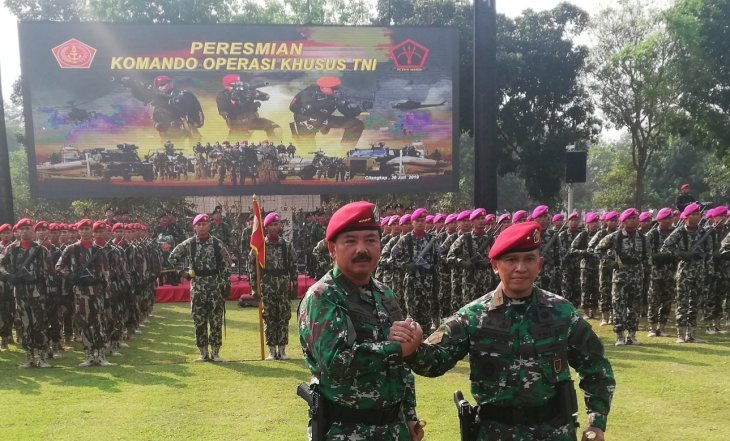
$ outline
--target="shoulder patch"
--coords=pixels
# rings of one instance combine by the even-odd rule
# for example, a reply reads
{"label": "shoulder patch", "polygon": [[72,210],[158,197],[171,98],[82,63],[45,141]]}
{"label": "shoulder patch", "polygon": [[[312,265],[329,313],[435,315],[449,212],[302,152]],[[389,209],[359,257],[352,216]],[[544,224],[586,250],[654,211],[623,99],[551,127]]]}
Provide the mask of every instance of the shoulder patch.
{"label": "shoulder patch", "polygon": [[433,333],[426,339],[426,343],[430,345],[440,344],[442,341],[446,330],[444,325],[442,325]]}

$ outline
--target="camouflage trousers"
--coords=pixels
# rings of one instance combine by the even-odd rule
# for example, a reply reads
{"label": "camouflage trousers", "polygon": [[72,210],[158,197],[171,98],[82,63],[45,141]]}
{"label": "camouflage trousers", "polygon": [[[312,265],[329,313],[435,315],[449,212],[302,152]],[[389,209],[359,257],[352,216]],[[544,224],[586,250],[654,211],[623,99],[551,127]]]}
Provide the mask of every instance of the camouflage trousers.
{"label": "camouflage trousers", "polygon": [[608,313],[612,312],[612,288],[613,262],[601,262],[599,265],[599,297],[598,301],[599,311],[602,313]]}
{"label": "camouflage trousers", "polygon": [[641,310],[643,271],[643,265],[626,265],[622,268],[613,270],[612,306],[613,310],[614,331],[618,333],[624,331],[634,332],[638,330],[639,319]]}
{"label": "camouflage trousers", "polygon": [[697,326],[697,319],[700,297],[702,294],[702,279],[698,274],[694,274],[695,277],[690,277],[684,273],[678,271],[676,279],[676,322],[678,327],[693,327]]}
{"label": "camouflage trousers", "polygon": [[489,269],[470,269],[468,270],[463,270],[461,276],[461,285],[462,289],[460,303],[456,310],[489,292],[494,284],[494,273]]}
{"label": "camouflage trousers", "polygon": [[477,441],[571,441],[576,440],[575,427],[570,424],[556,427],[548,424],[542,424],[534,426],[518,425],[520,426],[510,426],[491,421],[485,421],[480,428],[476,438]]}
{"label": "camouflage trousers", "polygon": [[[132,286],[126,294],[127,313],[126,314],[127,319],[125,326],[130,329],[137,329],[141,321],[141,309],[140,304],[142,296],[142,292],[139,286]],[[191,285],[191,300],[192,298],[192,283]]]}
{"label": "camouflage trousers", "polygon": [[[333,423],[325,437],[325,441],[342,441],[365,440],[392,441],[410,441],[411,438],[409,430],[405,420],[390,425],[380,426],[357,424]],[[309,439],[311,440],[311,433]]]}
{"label": "camouflage trousers", "polygon": [[413,274],[407,274],[404,283],[405,289],[404,289],[406,309],[407,315],[420,324],[421,324],[425,333],[431,326],[431,312],[434,288],[432,282],[432,275],[427,273],[417,273]]}
{"label": "camouflage trousers", "polygon": [[46,313],[45,310],[45,296],[40,295],[37,289],[32,284],[20,287],[15,286],[15,293],[17,305],[17,319],[20,323],[21,341],[22,346],[26,351],[34,349],[46,349],[48,346]]}
{"label": "camouflage trousers", "polygon": [[81,333],[82,341],[85,350],[90,351],[99,350],[104,348],[106,341],[106,336],[104,330],[104,323],[105,319],[104,308],[104,298],[103,291],[95,291],[91,289],[77,288],[75,297],[76,305],[74,319],[75,325]]}
{"label": "camouflage trousers", "polygon": [[121,341],[122,333],[125,321],[125,317],[122,300],[123,293],[119,282],[112,282],[110,289],[110,293],[109,297],[105,299],[104,303],[105,311],[105,331],[109,341]]}
{"label": "camouflage trousers", "polygon": [[561,293],[561,279],[558,275],[557,269],[554,265],[550,264],[551,265],[545,264],[536,282],[537,285],[542,289],[557,294]]}
{"label": "camouflage trousers", "polygon": [[75,296],[71,288],[68,288],[64,285],[61,290],[61,294],[59,306],[59,315],[62,328],[62,332],[66,340],[69,341],[73,340],[74,332],[75,299]]}
{"label": "camouflage trousers", "polygon": [[0,337],[10,337],[12,334],[12,328],[15,320],[16,306],[12,288],[10,285],[0,282],[4,286],[0,286]]}
{"label": "camouflage trousers", "polygon": [[581,297],[581,304],[582,308],[596,310],[598,306],[599,292],[599,286],[598,267],[597,263],[591,262],[582,264],[580,271]]}
{"label": "camouflage trousers", "polygon": [[288,345],[289,341],[288,335],[289,323],[291,316],[291,304],[289,299],[290,287],[290,282],[288,277],[265,276],[262,279],[261,285],[263,306],[264,335],[267,346],[271,346]]}
{"label": "camouflage trousers", "polygon": [[574,306],[579,307],[581,300],[581,286],[580,282],[581,272],[578,262],[574,259],[570,259],[565,262],[561,268],[562,270],[561,288],[562,296],[572,303]]}
{"label": "camouflage trousers", "polygon": [[719,307],[722,308],[721,318],[723,318],[726,320],[730,320],[730,276],[720,276],[718,279],[717,289],[721,296],[719,303]]}
{"label": "camouflage trousers", "polygon": [[722,303],[726,293],[719,290],[719,278],[716,272],[706,275],[705,280],[704,302],[703,309],[704,316],[703,318],[706,325],[710,325],[715,322],[721,319],[722,315]]}
{"label": "camouflage trousers", "polygon": [[675,287],[674,272],[672,268],[666,269],[656,268],[652,271],[648,296],[648,311],[647,316],[650,324],[666,324],[668,319],[675,296]]}
{"label": "camouflage trousers", "polygon": [[62,336],[62,318],[60,313],[61,303],[60,287],[50,287],[47,292],[45,308],[48,327],[47,335],[50,342],[55,343],[59,343]]}
{"label": "camouflage trousers", "polygon": [[438,303],[439,319],[451,316],[453,314],[451,302],[452,295],[451,290],[452,290],[451,269],[447,264],[440,263],[438,267]]}
{"label": "camouflage trousers", "polygon": [[218,278],[214,276],[207,277],[199,277],[193,280],[191,284],[191,312],[194,324],[196,344],[197,347],[218,346],[222,346],[222,331],[225,302],[221,290]]}
{"label": "camouflage trousers", "polygon": [[452,312],[449,316],[460,309],[465,303],[464,302],[463,288],[462,271],[460,268],[454,268],[451,272],[451,304],[450,308]]}
{"label": "camouflage trousers", "polygon": [[407,311],[405,291],[403,280],[404,275],[400,271],[396,270],[392,274],[392,278],[391,287],[395,295],[401,309],[404,313]]}

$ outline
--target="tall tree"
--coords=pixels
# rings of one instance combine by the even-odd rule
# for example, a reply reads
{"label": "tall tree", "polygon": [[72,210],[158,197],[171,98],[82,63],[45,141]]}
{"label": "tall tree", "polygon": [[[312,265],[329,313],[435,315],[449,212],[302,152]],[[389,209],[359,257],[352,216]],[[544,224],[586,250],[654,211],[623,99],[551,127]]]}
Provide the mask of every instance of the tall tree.
{"label": "tall tree", "polygon": [[153,2],[134,0],[89,0],[89,15],[96,20],[118,22],[177,23],[208,23],[225,22],[230,19],[233,0],[157,0]]}
{"label": "tall tree", "polygon": [[70,22],[77,21],[81,21],[86,15],[86,0],[5,0],[5,5],[19,20],[36,21],[40,20]]}
{"label": "tall tree", "polygon": [[599,98],[599,106],[609,121],[619,129],[627,129],[631,136],[631,160],[635,172],[633,205],[640,209],[643,203],[645,194],[645,176],[656,151],[664,147],[680,92],[676,75],[672,65],[677,53],[677,46],[666,32],[662,16],[657,12],[648,8],[637,0],[619,0],[617,6],[602,10],[592,23],[596,43],[592,52],[592,61],[596,68],[592,78],[592,85]]}
{"label": "tall tree", "polygon": [[600,122],[594,115],[594,105],[582,81],[586,68],[587,48],[574,43],[575,36],[583,31],[589,20],[586,11],[569,4],[563,3],[550,10],[539,12],[528,10],[514,20],[499,16],[497,64],[499,102],[498,129],[500,155],[499,174],[515,173],[524,179],[529,195],[538,200],[555,203],[559,194],[564,176],[566,146],[594,140],[600,129]]}

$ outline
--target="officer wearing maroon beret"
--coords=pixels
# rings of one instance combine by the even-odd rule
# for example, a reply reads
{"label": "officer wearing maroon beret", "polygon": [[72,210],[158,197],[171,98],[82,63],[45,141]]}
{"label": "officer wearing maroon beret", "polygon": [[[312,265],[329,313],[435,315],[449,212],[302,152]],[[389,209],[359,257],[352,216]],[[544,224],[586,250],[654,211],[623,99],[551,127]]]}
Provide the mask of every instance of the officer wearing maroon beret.
{"label": "officer wearing maroon beret", "polygon": [[[430,377],[440,376],[455,366],[458,361],[469,355],[471,391],[477,402],[478,420],[463,413],[461,425],[470,427],[473,439],[507,439],[519,441],[542,439],[554,441],[575,440],[577,406],[569,368],[574,368],[580,376],[588,419],[585,432],[592,432],[597,440],[603,440],[615,382],[610,362],[605,358],[602,343],[590,326],[566,300],[535,285],[543,263],[539,251],[542,227],[534,221],[510,226],[498,236],[489,254],[493,269],[501,280],[497,288],[460,309],[454,316],[447,318],[435,333],[419,346],[415,354],[405,357],[406,361],[416,373]],[[396,322],[389,333],[393,340],[402,342],[421,341],[420,326],[405,322]]]}
{"label": "officer wearing maroon beret", "polygon": [[305,355],[305,361],[312,373],[314,387],[320,391],[330,424],[326,427],[319,426],[315,420],[311,421],[311,439],[420,441],[424,436],[416,414],[415,388],[413,376],[402,358],[412,354],[420,342],[401,343],[387,340],[391,323],[403,320],[404,316],[391,289],[372,277],[380,254],[380,229],[376,205],[362,201],[345,205],[334,213],[327,228],[328,247],[336,266],[310,288],[301,303],[299,314],[300,341]]}

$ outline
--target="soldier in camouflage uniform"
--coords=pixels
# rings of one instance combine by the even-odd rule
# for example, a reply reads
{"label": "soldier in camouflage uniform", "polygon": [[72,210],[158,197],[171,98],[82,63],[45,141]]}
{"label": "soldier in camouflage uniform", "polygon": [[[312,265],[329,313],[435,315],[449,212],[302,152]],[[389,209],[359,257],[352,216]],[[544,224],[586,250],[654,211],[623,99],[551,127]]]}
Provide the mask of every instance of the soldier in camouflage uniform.
{"label": "soldier in camouflage uniform", "polygon": [[[261,294],[263,305],[264,337],[269,350],[266,360],[284,360],[288,359],[285,348],[288,344],[288,325],[291,315],[290,293],[295,292],[297,288],[296,253],[292,244],[280,236],[280,230],[279,215],[273,211],[264,218],[263,225],[267,233],[265,241],[265,267],[261,272]],[[249,258],[251,268],[255,268],[256,255],[252,249]]]}
{"label": "soldier in camouflage uniform", "polygon": [[[376,278],[392,288],[396,292],[395,283],[396,268],[391,265],[390,252],[392,248],[399,240],[401,233],[401,229],[399,224],[400,216],[393,215],[388,218],[388,226],[391,230],[387,241],[382,241],[385,237],[381,239],[381,252],[376,272]],[[395,296],[399,299],[401,309],[405,312],[405,305],[403,297]]]}
{"label": "soldier in camouflage uniform", "polygon": [[595,248],[597,252],[615,261],[612,278],[612,300],[614,327],[616,335],[616,346],[639,344],[636,334],[638,327],[641,308],[644,269],[644,265],[649,265],[649,260],[651,256],[646,239],[638,229],[638,219],[639,213],[634,207],[624,211],[619,219],[622,224],[622,228],[604,237]]}
{"label": "soldier in camouflage uniform", "polygon": [[398,217],[398,227],[400,230],[400,234],[393,237],[383,250],[381,258],[390,273],[392,288],[398,300],[402,311],[407,311],[406,302],[404,280],[405,275],[402,267],[398,266],[397,261],[399,251],[396,245],[402,237],[411,231],[412,227],[409,213]]}
{"label": "soldier in camouflage uniform", "polygon": [[588,244],[593,236],[599,232],[598,217],[595,213],[587,212],[584,217],[586,229],[580,232],[573,241],[570,248],[570,254],[576,258],[580,259],[580,273],[581,305],[585,319],[593,319],[596,312],[597,312],[599,283],[598,278],[598,258],[592,253],[588,251]]}
{"label": "soldier in camouflage uniform", "polygon": [[456,255],[452,253],[452,258],[449,258],[452,248],[457,240],[464,235],[470,233],[472,229],[472,224],[469,218],[471,214],[472,210],[463,210],[454,217],[457,224],[457,230],[446,252],[446,260],[448,265],[451,269],[451,301],[450,310],[456,311],[467,302],[464,295],[463,286],[463,275],[464,269],[456,263]]}
{"label": "soldier in camouflage uniform", "polygon": [[701,219],[700,204],[692,203],[685,208],[680,217],[684,222],[668,236],[660,250],[661,254],[673,254],[678,261],[677,272],[675,277],[676,285],[676,303],[677,343],[695,342],[705,342],[696,335],[698,307],[704,281],[705,269],[705,257],[710,251],[709,242],[700,243],[701,238],[704,234],[704,230],[698,226]]}
{"label": "soldier in camouflage uniform", "polygon": [[[120,356],[119,348],[121,347],[122,335],[126,318],[123,300],[125,291],[129,286],[129,275],[126,260],[123,249],[114,244],[111,238],[109,229],[115,227],[105,226],[97,228],[94,232],[94,237],[104,253],[109,263],[110,273],[110,280],[104,301],[105,317],[105,334],[107,338],[107,349],[112,356]],[[117,230],[122,230],[121,225],[117,224]]]}
{"label": "soldier in camouflage uniform", "polygon": [[228,221],[224,220],[222,216],[222,209],[220,206],[216,206],[210,217],[210,235],[211,235],[221,240],[226,247],[231,246],[231,238],[232,228]]}
{"label": "soldier in camouflage uniform", "polygon": [[328,249],[326,240],[322,239],[317,243],[312,251],[312,258],[316,261],[315,268],[315,279],[318,279],[324,276],[332,267],[332,260]]}
{"label": "soldier in camouflage uniform", "polygon": [[561,270],[561,295],[573,304],[574,306],[579,307],[581,302],[580,277],[580,257],[571,253],[571,247],[573,242],[581,231],[580,226],[580,215],[575,212],[568,215],[567,228],[558,234],[558,244],[560,252]]}
{"label": "soldier in camouflage uniform", "polygon": [[648,309],[647,314],[649,325],[648,337],[664,336],[665,328],[671,311],[672,303],[675,297],[675,277],[677,266],[674,256],[669,253],[661,253],[662,246],[673,230],[671,217],[672,209],[663,207],[657,214],[657,225],[649,231],[646,238],[651,254],[652,261],[648,299]]}
{"label": "soldier in camouflage uniform", "polygon": [[103,243],[92,241],[94,230],[98,231],[107,225],[102,222],[93,223],[88,219],[83,219],[77,223],[81,239],[64,249],[55,267],[57,272],[72,286],[76,302],[74,320],[75,326],[80,330],[85,353],[85,360],[78,366],[87,367],[95,364],[103,366],[112,365],[106,359],[105,349],[106,337],[104,326],[104,301],[107,296],[108,289],[111,279],[109,262],[102,248]]}
{"label": "soldier in camouflage uniform", "polygon": [[[716,261],[719,266],[718,290],[723,293],[724,313],[724,317],[726,321],[730,319],[730,233],[728,233],[729,228],[726,225],[724,229],[725,231],[724,237],[721,242],[719,252],[716,257]],[[728,331],[721,329],[720,333],[725,333]],[[724,222],[728,222],[726,218]]]}
{"label": "soldier in camouflage uniform", "polygon": [[437,259],[436,246],[436,239],[434,235],[425,232],[425,218],[428,212],[422,208],[418,208],[411,214],[410,218],[413,230],[401,236],[391,251],[395,266],[402,269],[404,274],[403,284],[407,315],[426,326],[431,326],[432,320],[431,307],[438,308],[435,290],[435,282]]}
{"label": "soldier in camouflage uniform", "polygon": [[[481,296],[486,291],[490,290],[494,283],[492,270],[487,256],[494,237],[486,232],[486,210],[479,208],[472,211],[469,216],[469,221],[473,228],[472,231],[466,232],[458,237],[451,246],[446,259],[450,265],[460,270],[461,284],[461,294],[460,305],[464,305]],[[453,308],[458,311],[460,306]]]}
{"label": "soldier in camouflage uniform", "polygon": [[20,367],[50,367],[47,361],[48,340],[47,331],[48,324],[45,309],[50,263],[50,256],[46,248],[33,241],[33,222],[26,218],[17,222],[14,229],[19,232],[19,239],[6,247],[0,257],[0,279],[12,285],[17,308],[18,319],[22,324],[22,333],[21,344],[26,353],[26,362]]}
{"label": "soldier in camouflage uniform", "polygon": [[[538,276],[542,262],[539,252],[541,226],[533,221],[510,226],[498,236],[489,255],[494,269],[502,279],[497,289],[470,303],[444,322],[406,361],[416,373],[430,377],[437,377],[454,367],[458,361],[469,355],[471,391],[477,401],[479,418],[473,440],[497,440],[532,441],[537,440],[568,441],[576,439],[576,423],[574,416],[578,411],[570,379],[570,366],[580,375],[588,418],[586,431],[594,432],[596,440],[603,441],[615,383],[612,370],[599,338],[571,304],[562,298],[539,288],[534,283]],[[408,329],[399,324],[393,327],[403,335]]]}
{"label": "soldier in camouflage uniform", "polygon": [[454,270],[447,260],[447,254],[451,246],[458,236],[456,219],[457,215],[455,212],[446,216],[445,223],[445,236],[437,248],[438,260],[438,266],[437,268],[439,280],[439,293],[438,297],[440,308],[440,315],[439,319],[450,316],[455,310],[452,309],[452,291],[453,285],[452,274]]}
{"label": "soldier in camouflage uniform", "polygon": [[557,239],[558,231],[550,227],[551,225],[551,219],[549,216],[549,208],[545,205],[540,205],[534,209],[531,218],[542,226],[542,242],[540,253],[544,260],[544,264],[537,285],[541,288],[555,293],[559,293],[561,280],[559,276],[560,258],[560,251]]}
{"label": "soldier in camouflage uniform", "polygon": [[[403,314],[393,293],[387,286],[371,278],[380,254],[379,228],[374,205],[366,202],[355,202],[342,207],[333,215],[327,230],[326,237],[335,260],[335,267],[309,289],[301,304],[298,317],[301,343],[306,363],[313,375],[312,388],[320,390],[329,427],[319,427],[327,441],[342,440],[421,441],[424,432],[418,422],[414,378],[402,358],[414,352],[421,340],[404,343],[388,341],[393,323],[403,319]],[[312,440],[312,425],[317,423],[310,420],[309,440]]]}
{"label": "soldier in camouflage uniform", "polygon": [[[208,215],[200,214],[192,220],[196,235],[175,246],[169,258],[171,264],[176,267],[180,267],[186,257],[190,263],[186,276],[191,282],[191,311],[195,329],[196,344],[200,352],[199,361],[211,360],[215,362],[225,361],[220,357],[220,349],[222,345],[222,329],[226,298],[230,290],[230,256],[223,242],[209,233],[210,224]],[[207,351],[210,344],[211,353]]]}
{"label": "soldier in camouflage uniform", "polygon": [[[9,352],[8,344],[12,341],[12,327],[15,320],[15,302],[12,285],[0,278],[0,352]],[[12,241],[12,226],[8,224],[2,224],[0,227],[0,256]]]}
{"label": "soldier in camouflage uniform", "polygon": [[[45,308],[47,317],[49,345],[48,358],[60,358],[61,344],[61,324],[59,311],[61,299],[61,279],[56,273],[54,267],[49,267],[49,273]],[[53,263],[57,261],[61,254],[61,250],[60,246],[58,224],[41,221],[34,227],[39,244],[43,246],[48,250],[50,262]],[[44,227],[46,231],[40,234]]]}
{"label": "soldier in camouflage uniform", "polygon": [[[597,254],[599,256],[598,276],[599,274],[599,294],[598,305],[601,316],[601,326],[609,325],[613,323],[613,312],[611,303],[612,299],[612,282],[614,259],[604,255]],[[605,226],[596,233],[591,239],[588,245],[588,251],[592,253],[596,253],[595,248],[602,239],[607,235],[615,232],[618,226],[618,213],[614,211],[609,211],[603,215],[603,219]]]}
{"label": "soldier in camouflage uniform", "polygon": [[704,314],[703,319],[706,333],[711,335],[720,332],[720,324],[722,317],[722,302],[726,293],[719,290],[719,281],[722,269],[719,251],[721,242],[724,237],[723,218],[726,211],[725,207],[716,207],[707,211],[706,217],[708,221],[706,227],[706,234],[710,234],[708,238],[710,252],[705,256],[706,274],[706,278],[704,294]]}

